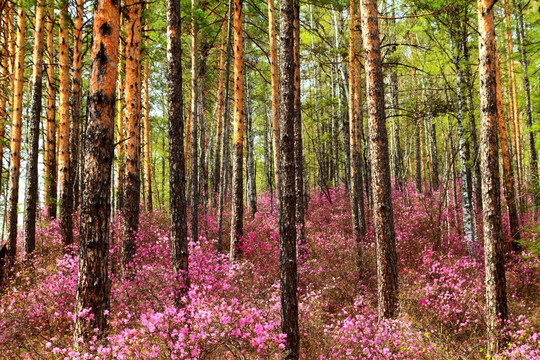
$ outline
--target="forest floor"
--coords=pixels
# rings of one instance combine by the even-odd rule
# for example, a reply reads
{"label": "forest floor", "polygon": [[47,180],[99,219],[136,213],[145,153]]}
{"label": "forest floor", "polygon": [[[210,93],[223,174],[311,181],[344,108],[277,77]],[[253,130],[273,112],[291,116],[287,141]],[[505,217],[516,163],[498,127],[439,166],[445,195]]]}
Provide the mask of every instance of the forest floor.
{"label": "forest floor", "polygon": [[[189,273],[191,281],[188,305],[180,310],[173,305],[173,275],[171,271],[167,213],[163,209],[142,213],[137,240],[137,255],[134,263],[135,275],[131,280],[122,277],[119,270],[121,224],[118,216],[112,225],[113,241],[110,252],[111,282],[108,341],[85,344],[87,350],[80,354],[71,349],[77,275],[76,250],[63,256],[58,221],[41,218],[38,231],[37,248],[33,259],[9,269],[11,276],[10,285],[0,293],[0,359],[278,359],[284,344],[280,333],[279,254],[276,211],[270,212],[270,197],[261,195],[258,200],[258,213],[253,217],[246,213],[244,229],[243,259],[230,265],[227,256],[216,252],[217,216],[213,210],[200,217],[200,241],[190,243]],[[356,246],[352,232],[348,197],[343,188],[336,188],[323,195],[312,193],[306,215],[307,250],[299,265],[299,304],[302,359],[485,359],[484,282],[483,248],[479,240],[476,258],[467,256],[460,231],[460,214],[452,202],[446,210],[439,194],[420,196],[410,187],[406,193],[394,191],[393,195],[399,264],[399,292],[400,314],[397,319],[377,322],[376,275],[372,227],[368,225],[368,234],[362,246],[361,271],[356,268]],[[510,318],[507,329],[509,344],[500,355],[505,359],[540,359],[540,264],[538,245],[540,234],[539,213],[522,215],[524,252],[520,255],[508,252],[506,271]],[[503,230],[508,244],[508,218],[503,217]],[[231,213],[225,213],[226,223]]]}

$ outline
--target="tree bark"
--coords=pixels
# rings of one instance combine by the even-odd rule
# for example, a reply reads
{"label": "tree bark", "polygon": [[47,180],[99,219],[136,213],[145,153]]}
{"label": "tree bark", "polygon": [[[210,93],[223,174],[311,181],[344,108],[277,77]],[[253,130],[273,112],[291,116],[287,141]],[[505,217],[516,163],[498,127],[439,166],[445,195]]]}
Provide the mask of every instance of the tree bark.
{"label": "tree bark", "polygon": [[471,257],[475,256],[474,248],[475,234],[473,225],[472,206],[470,199],[471,199],[469,191],[469,177],[467,173],[467,158],[466,149],[467,145],[465,139],[465,132],[463,124],[463,112],[462,89],[462,74],[459,54],[456,54],[453,36],[451,33],[450,38],[451,52],[454,65],[456,69],[456,86],[458,131],[459,143],[460,172],[461,178],[461,200],[463,227],[466,248],[468,253]]}
{"label": "tree bark", "polygon": [[188,137],[190,137],[190,197],[191,217],[190,221],[191,241],[198,241],[198,217],[199,193],[198,142],[198,120],[199,116],[198,99],[198,71],[199,45],[199,31],[197,21],[195,17],[195,12],[198,7],[198,0],[192,0],[192,38],[191,77],[191,127],[191,131]]}
{"label": "tree bark", "polygon": [[23,85],[25,29],[25,23],[26,15],[22,8],[17,8],[17,35],[15,59],[13,69],[14,73],[12,116],[12,123],[10,131],[10,164],[8,186],[7,221],[7,235],[6,254],[9,261],[13,261],[16,255],[17,235],[18,197],[19,188],[21,140],[22,120]]}
{"label": "tree bark", "polygon": [[503,246],[501,228],[500,191],[497,126],[498,120],[496,81],[496,46],[493,19],[493,0],[478,0],[479,46],[480,107],[481,113],[481,140],[480,149],[481,153],[483,201],[484,209],[483,215],[485,266],[486,296],[488,343],[488,354],[494,356],[506,345],[502,331],[508,316]]}
{"label": "tree bark", "polygon": [[297,240],[295,214],[296,203],[295,178],[294,127],[296,113],[295,106],[295,28],[295,0],[281,0],[280,5],[280,93],[280,144],[279,148],[281,196],[280,205],[278,209],[279,217],[280,255],[281,324],[281,332],[286,334],[285,351],[285,359],[295,360],[299,358],[299,338],[298,315],[297,282]]}
{"label": "tree bark", "polygon": [[[2,10],[1,16],[2,20],[1,23],[2,35],[0,53],[1,51],[0,64],[0,142],[0,154],[3,154],[5,138],[5,126],[7,121],[8,101],[9,93],[8,86],[9,84],[8,77],[11,73],[9,66],[8,60],[11,56],[9,49],[9,44],[11,40],[12,27],[13,25],[12,9],[10,4],[7,4]],[[0,188],[2,187],[3,173],[3,156],[0,156]],[[1,273],[0,275],[0,283],[1,281]]]}
{"label": "tree bark", "polygon": [[150,77],[149,69],[150,65],[149,46],[148,19],[145,25],[145,43],[147,51],[144,67],[144,140],[145,171],[146,204],[147,210],[151,212],[153,209],[152,176],[150,138],[150,119],[149,112],[150,114],[149,87],[149,75]]}
{"label": "tree bark", "polygon": [[[216,204],[221,180],[221,170],[220,172],[223,137],[223,114],[224,96],[225,52],[225,48],[227,41],[227,27],[224,28],[220,53],[220,67],[218,88],[217,95],[216,124],[216,144],[213,180],[212,187],[212,202]],[[227,24],[227,19],[224,19],[224,24]]]}
{"label": "tree bark", "polygon": [[125,97],[126,104],[125,119],[126,140],[125,145],[125,159],[123,199],[124,203],[122,211],[124,220],[123,227],[122,256],[122,264],[125,270],[132,261],[136,251],[135,234],[138,230],[139,221],[140,183],[140,130],[141,108],[141,27],[142,5],[138,0],[126,0],[126,7],[126,50]]}
{"label": "tree bark", "polygon": [[361,98],[361,81],[360,77],[361,67],[360,57],[361,39],[361,26],[359,17],[357,13],[358,6],[354,0],[350,0],[350,16],[349,31],[350,35],[349,52],[349,112],[350,126],[351,182],[351,203],[353,227],[355,232],[357,247],[357,264],[359,275],[361,271],[361,243],[365,235],[365,225],[364,202],[362,170],[362,126],[363,122],[361,109],[362,105]]}
{"label": "tree bark", "polygon": [[45,31],[47,35],[46,45],[47,53],[47,60],[46,71],[47,75],[46,116],[46,140],[44,146],[44,203],[46,207],[47,215],[51,218],[55,218],[57,210],[57,174],[56,151],[56,124],[55,120],[56,110],[56,86],[54,56],[54,29],[55,15],[53,9],[48,9],[48,20],[45,26]]}
{"label": "tree bark", "polygon": [[170,235],[172,258],[172,268],[178,279],[175,290],[175,302],[178,307],[187,301],[185,297],[189,288],[188,257],[187,224],[185,189],[186,185],[183,130],[184,130],[182,85],[182,68],[181,57],[182,51],[180,2],[172,0],[167,0],[167,58],[168,68],[167,72],[168,90],[168,129],[170,156],[169,165],[170,176],[169,180],[170,190]]}
{"label": "tree bark", "polygon": [[70,143],[70,116],[69,101],[70,97],[69,74],[70,70],[69,63],[69,25],[70,19],[68,9],[68,2],[66,1],[60,9],[59,18],[60,27],[59,34],[59,102],[58,115],[59,119],[58,138],[59,146],[58,150],[59,156],[58,160],[59,174],[60,217],[62,241],[64,246],[70,246],[73,242],[73,235],[72,214],[73,212],[72,183],[70,183]]}
{"label": "tree bark", "polygon": [[280,197],[279,193],[280,189],[279,159],[280,119],[280,106],[279,102],[280,96],[279,89],[280,85],[279,83],[278,62],[275,20],[275,11],[274,0],[268,0],[268,15],[269,37],[269,53],[270,57],[271,79],[272,109],[272,144],[274,152],[273,160],[274,168],[274,178],[276,193],[276,197],[278,200],[278,207]]}
{"label": "tree bark", "polygon": [[[111,201],[110,197],[111,171],[113,156],[115,93],[117,74],[118,48],[120,16],[119,2],[110,0],[97,0],[94,6],[93,41],[90,55],[91,65],[88,100],[88,117],[84,142],[85,155],[84,161],[83,194],[81,208],[81,216],[77,286],[75,310],[74,347],[79,350],[79,338],[86,342],[96,336],[100,338],[105,335],[107,323],[106,312],[109,308],[110,290],[110,281],[108,277],[108,259],[110,235],[109,220]],[[79,316],[84,309],[90,309],[90,316]],[[93,331],[97,328],[98,332]]]}
{"label": "tree bark", "polygon": [[296,226],[298,234],[298,241],[301,246],[301,255],[305,255],[305,248],[306,242],[304,213],[307,206],[304,202],[304,178],[303,161],[302,138],[301,103],[300,63],[300,4],[299,0],[295,0],[294,7],[294,42],[293,46],[294,52],[294,108],[295,113],[294,122],[294,138],[295,184],[296,199],[295,206],[295,212]]}
{"label": "tree bark", "polygon": [[372,180],[371,184],[373,199],[373,212],[376,247],[379,318],[389,318],[397,315],[398,284],[397,261],[391,190],[388,145],[384,99],[382,70],[376,0],[367,0],[361,2],[360,8],[365,65],[370,151],[372,171]]}
{"label": "tree bark", "polygon": [[519,224],[515,189],[514,185],[515,183],[513,167],[512,165],[504,119],[503,115],[502,92],[499,67],[499,62],[497,59],[495,63],[496,75],[496,88],[498,125],[502,159],[503,171],[503,183],[504,193],[508,210],[509,217],[510,233],[512,241],[512,250],[517,252],[521,251]]}
{"label": "tree bark", "polygon": [[28,137],[28,155],[25,196],[24,229],[24,250],[26,254],[32,253],[35,248],[35,239],[36,213],[38,198],[38,154],[40,118],[42,106],[42,95],[43,63],[44,33],[45,9],[41,1],[36,4],[34,40],[33,51],[33,70],[31,82],[31,110]]}
{"label": "tree bark", "polygon": [[242,0],[233,0],[233,17],[234,57],[234,116],[233,123],[234,127],[233,136],[233,169],[232,192],[232,202],[230,260],[232,261],[242,254],[241,250],[243,231],[243,150],[244,122],[244,71],[242,15]]}
{"label": "tree bark", "polygon": [[[526,121],[528,129],[529,161],[531,169],[529,176],[529,181],[534,187],[538,187],[538,159],[535,146],[534,132],[532,129],[533,124],[532,113],[532,109],[528,71],[527,52],[526,54],[523,12],[523,3],[521,2],[516,6],[518,21],[518,45],[521,56],[521,61],[523,85],[523,89],[525,94],[525,105]],[[534,203],[538,206],[540,197],[533,191]]]}

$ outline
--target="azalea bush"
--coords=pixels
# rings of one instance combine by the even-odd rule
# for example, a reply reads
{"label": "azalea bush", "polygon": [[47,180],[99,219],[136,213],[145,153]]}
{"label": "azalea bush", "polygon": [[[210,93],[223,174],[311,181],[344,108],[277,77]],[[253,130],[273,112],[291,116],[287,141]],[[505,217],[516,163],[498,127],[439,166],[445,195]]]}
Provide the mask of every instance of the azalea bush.
{"label": "azalea bush", "polygon": [[[106,336],[75,347],[72,336],[75,316],[88,317],[89,311],[74,315],[74,306],[77,278],[77,260],[75,248],[62,251],[58,221],[40,217],[36,252],[26,260],[21,257],[9,270],[8,286],[0,291],[0,359],[279,359],[286,340],[280,329],[279,242],[275,203],[264,193],[258,200],[259,213],[246,215],[241,259],[231,264],[227,255],[217,253],[218,216],[212,209],[200,217],[200,238],[189,243],[189,272],[191,287],[181,308],[174,305],[175,278],[170,265],[169,217],[165,208],[141,213],[139,230],[136,235],[137,252],[131,267],[133,276],[124,277],[120,262],[122,219],[117,213],[111,225],[110,269],[111,299]],[[395,319],[379,321],[377,311],[375,248],[372,225],[368,220],[365,240],[357,246],[352,229],[348,195],[342,186],[322,194],[311,192],[306,217],[307,241],[298,262],[301,359],[383,359],[484,358],[486,349],[483,250],[479,241],[474,258],[467,255],[460,232],[459,207],[454,204],[437,214],[442,200],[439,191],[431,197],[416,194],[413,187],[393,193],[396,235],[399,263],[400,314]],[[506,359],[540,359],[540,304],[540,260],[530,248],[521,254],[507,253],[507,280],[510,317],[506,327],[508,345],[499,355]],[[522,231],[523,241],[538,242],[538,231]],[[525,214],[521,219],[530,230],[538,214]],[[224,230],[223,243],[226,249],[229,243]],[[503,223],[505,235],[509,233],[506,219]]]}

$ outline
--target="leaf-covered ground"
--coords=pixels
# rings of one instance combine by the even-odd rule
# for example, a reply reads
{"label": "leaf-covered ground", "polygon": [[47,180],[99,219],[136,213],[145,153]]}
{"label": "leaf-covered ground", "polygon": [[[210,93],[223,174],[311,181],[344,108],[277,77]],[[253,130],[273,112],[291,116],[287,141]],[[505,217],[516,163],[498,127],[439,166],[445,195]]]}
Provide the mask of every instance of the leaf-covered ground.
{"label": "leaf-covered ground", "polygon": [[[111,307],[108,315],[110,327],[107,340],[84,345],[84,353],[76,353],[72,350],[77,261],[75,253],[63,255],[57,220],[41,219],[37,238],[38,247],[32,260],[9,269],[11,278],[9,287],[0,291],[0,359],[276,359],[280,357],[283,340],[280,329],[278,238],[276,213],[270,211],[271,199],[262,195],[258,201],[259,211],[254,218],[247,214],[245,220],[244,259],[230,265],[227,256],[216,253],[217,218],[213,210],[200,218],[200,241],[190,243],[190,267],[191,287],[188,307],[177,309],[173,303],[173,275],[171,271],[167,213],[163,209],[141,214],[134,278],[126,281],[119,272],[120,218],[113,223],[113,243],[111,249]],[[404,192],[393,192],[399,262],[400,292],[400,317],[382,323],[377,321],[374,246],[371,229],[362,247],[361,271],[356,268],[356,246],[353,240],[348,197],[342,188],[335,188],[325,196],[312,193],[306,217],[307,251],[299,266],[299,304],[302,359],[485,359],[484,286],[482,246],[479,242],[475,259],[466,255],[460,229],[459,210],[452,202],[446,207],[439,195],[416,195],[411,187]],[[506,359],[540,359],[540,261],[537,254],[527,251],[520,255],[507,253],[507,279],[510,319],[507,330],[509,345],[500,356]],[[539,214],[524,214],[522,220],[524,244],[538,244],[539,235],[533,226]],[[505,217],[502,226],[508,235],[508,225]]]}

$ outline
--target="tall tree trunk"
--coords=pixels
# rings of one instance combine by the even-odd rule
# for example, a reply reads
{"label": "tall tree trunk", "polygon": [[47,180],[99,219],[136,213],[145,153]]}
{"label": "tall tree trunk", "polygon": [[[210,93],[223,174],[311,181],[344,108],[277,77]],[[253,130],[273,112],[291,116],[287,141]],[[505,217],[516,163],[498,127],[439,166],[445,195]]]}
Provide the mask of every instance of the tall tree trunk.
{"label": "tall tree trunk", "polygon": [[428,115],[428,119],[430,128],[429,130],[430,134],[431,157],[432,171],[432,183],[434,190],[438,190],[440,185],[439,182],[439,168],[437,142],[436,128],[434,119],[431,110]]}
{"label": "tall tree trunk", "polygon": [[59,34],[59,104],[58,113],[59,119],[58,138],[59,146],[58,150],[59,184],[60,210],[60,221],[61,225],[60,229],[64,246],[68,246],[73,243],[72,214],[73,210],[72,185],[70,182],[70,166],[69,162],[70,158],[69,154],[70,148],[69,144],[70,138],[70,116],[69,101],[70,97],[69,76],[69,27],[70,19],[68,9],[68,3],[66,0],[60,9],[59,18],[60,27]]}
{"label": "tall tree trunk", "polygon": [[233,0],[229,0],[228,9],[227,40],[226,53],[225,86],[225,108],[223,114],[223,119],[222,124],[224,128],[221,152],[221,162],[220,166],[221,172],[221,177],[219,187],[219,201],[218,206],[219,210],[218,225],[218,231],[217,248],[218,252],[223,252],[222,240],[224,203],[224,198],[226,190],[227,174],[227,166],[229,155],[229,132],[230,128],[229,111],[229,98],[230,68],[231,50],[232,22]]}
{"label": "tall tree trunk", "polygon": [[56,86],[54,58],[54,29],[55,15],[53,9],[48,9],[48,20],[45,26],[45,31],[47,35],[46,45],[47,53],[47,62],[46,71],[47,75],[46,116],[46,138],[44,146],[44,203],[46,207],[47,215],[51,218],[56,218],[57,202],[57,177],[56,154],[56,124],[55,120],[56,110]]}
{"label": "tall tree trunk", "polygon": [[149,92],[149,68],[150,64],[149,47],[148,20],[145,25],[145,33],[146,57],[144,67],[144,140],[145,171],[145,173],[147,211],[153,211],[152,188],[152,178],[150,138],[150,119],[149,115],[150,111]]}
{"label": "tall tree trunk", "polygon": [[125,144],[124,201],[123,215],[124,219],[122,249],[122,264],[125,268],[132,262],[136,249],[135,234],[138,230],[139,221],[140,183],[140,130],[141,108],[141,28],[142,4],[137,0],[126,0],[126,7],[126,54],[125,95],[126,106],[125,119],[126,139]]}
{"label": "tall tree trunk", "polygon": [[280,118],[280,111],[279,98],[280,100],[279,87],[278,61],[276,40],[275,13],[274,0],[268,0],[268,15],[269,37],[269,44],[271,76],[272,111],[272,144],[274,152],[273,160],[274,170],[274,181],[276,192],[276,197],[279,201],[280,197],[279,193],[280,189],[279,183],[280,179],[279,168],[280,170],[279,160]]}
{"label": "tall tree trunk", "polygon": [[[246,68],[246,110],[247,129],[246,133],[247,137],[246,146],[247,150],[246,161],[247,166],[246,171],[247,178],[246,183],[249,207],[254,218],[257,208],[256,175],[255,153],[254,146],[253,123],[253,115],[251,99],[251,83],[248,68]],[[246,47],[246,54],[247,52],[247,45]]]}
{"label": "tall tree trunk", "polygon": [[241,255],[241,250],[243,231],[243,147],[244,125],[244,72],[242,14],[242,0],[233,0],[233,16],[234,56],[234,110],[233,153],[233,169],[232,192],[231,236],[230,249],[230,260],[232,261]]}
{"label": "tall tree trunk", "polygon": [[286,334],[285,347],[285,360],[299,360],[299,336],[298,313],[297,284],[297,239],[295,215],[296,202],[295,181],[294,126],[296,113],[295,106],[295,51],[294,47],[295,41],[295,0],[281,0],[280,5],[280,139],[279,153],[280,159],[280,169],[281,199],[278,208],[279,217],[280,255],[281,324],[281,333]]}
{"label": "tall tree trunk", "polygon": [[38,152],[40,119],[42,106],[43,52],[44,45],[43,40],[45,16],[45,9],[41,1],[36,4],[33,56],[33,70],[31,82],[31,109],[28,138],[28,155],[25,196],[24,231],[24,250],[26,254],[32,253],[35,248],[35,239],[36,211],[38,199]]}
{"label": "tall tree trunk", "polygon": [[[198,91],[199,92],[197,104],[198,108],[198,124],[200,136],[199,137],[199,150],[198,194],[199,198],[198,203],[202,204],[203,208],[203,211],[206,211],[207,204],[208,182],[208,171],[206,157],[208,147],[207,145],[205,117],[205,101],[207,70],[207,61],[210,49],[210,45],[205,37],[203,36],[200,53],[200,65],[198,77],[200,79]],[[203,3],[200,7],[204,8],[207,6]]]}
{"label": "tall tree trunk", "polygon": [[[8,104],[7,100],[9,96],[8,85],[8,78],[11,73],[9,66],[8,60],[11,56],[9,49],[9,44],[11,40],[12,27],[13,25],[12,9],[10,4],[6,4],[1,13],[1,24],[0,28],[2,31],[0,54],[0,111],[0,156],[0,180],[0,189],[2,188],[3,174],[3,156],[5,137],[5,127],[7,119]],[[1,273],[0,275],[0,283],[1,281]]]}
{"label": "tall tree trunk", "polygon": [[386,119],[384,100],[383,82],[376,0],[367,0],[360,3],[360,7],[363,43],[365,51],[365,57],[367,103],[369,126],[369,136],[372,171],[373,214],[376,249],[378,289],[378,299],[379,319],[393,317],[397,314],[398,275],[397,270],[397,257],[395,243],[395,235],[392,204],[387,132],[385,123]]}
{"label": "tall tree trunk", "polygon": [[170,156],[169,165],[170,176],[169,180],[170,190],[170,235],[172,258],[172,268],[178,279],[175,283],[175,302],[178,307],[185,301],[181,299],[186,296],[189,288],[188,263],[187,218],[186,212],[187,206],[185,195],[186,180],[185,175],[184,141],[183,136],[184,130],[182,84],[182,68],[181,57],[182,51],[180,2],[173,0],[167,0],[167,58],[168,68],[167,72],[168,90],[168,129]]}
{"label": "tall tree trunk", "polygon": [[[525,94],[525,109],[528,131],[529,161],[531,169],[529,176],[530,176],[529,180],[532,185],[536,187],[538,186],[538,160],[535,145],[534,132],[532,129],[533,124],[532,113],[532,109],[528,71],[527,55],[525,45],[525,39],[523,13],[523,3],[521,0],[516,8],[518,17],[518,45],[521,56],[521,61],[523,85],[523,89]],[[538,206],[540,203],[540,195],[533,193],[534,199],[534,203]]]}
{"label": "tall tree trunk", "polygon": [[472,205],[470,199],[471,199],[469,191],[469,178],[467,175],[467,160],[466,149],[467,145],[465,139],[465,132],[463,124],[463,112],[462,89],[462,75],[459,54],[456,54],[454,43],[453,35],[450,34],[451,53],[456,71],[456,83],[457,111],[459,146],[460,169],[461,181],[461,201],[463,225],[465,244],[468,252],[471,257],[475,257],[474,249],[475,235],[473,226]]}
{"label": "tall tree trunk", "polygon": [[496,88],[498,125],[501,148],[503,171],[503,183],[504,193],[508,210],[509,218],[510,232],[512,240],[512,250],[517,252],[521,251],[519,224],[517,206],[515,189],[514,185],[515,183],[513,167],[512,165],[504,119],[503,115],[502,92],[498,59],[495,64],[496,74]]}
{"label": "tall tree trunk", "polygon": [[[422,126],[421,125],[422,121],[419,109],[418,110],[419,103],[418,96],[416,96],[416,92],[419,86],[416,76],[416,70],[414,67],[412,70],[412,80],[415,91],[414,100],[416,103],[414,106],[414,153],[415,175],[415,187],[418,193],[422,193],[422,167],[421,150],[421,146]],[[411,36],[413,44],[415,42],[415,38]]]}
{"label": "tall tree trunk", "polygon": [[480,165],[480,161],[479,148],[477,139],[477,135],[475,115],[475,108],[473,104],[473,89],[474,85],[471,76],[469,56],[469,49],[466,42],[463,48],[465,67],[464,77],[467,88],[466,100],[469,117],[469,133],[471,141],[472,151],[472,163],[473,171],[474,189],[477,212],[481,212],[483,208],[482,203],[482,185]]}
{"label": "tall tree trunk", "polygon": [[[116,131],[117,161],[117,190],[116,209],[124,209],[124,183],[125,161],[125,135],[124,116],[125,94],[125,52],[125,43],[122,39],[122,35],[120,35],[119,47],[117,96],[116,117],[116,121],[117,127]],[[120,33],[122,34],[125,30],[125,18],[121,14],[120,25]]]}
{"label": "tall tree trunk", "polygon": [[72,212],[77,210],[79,203],[79,160],[80,148],[79,144],[80,132],[82,88],[81,84],[82,76],[82,67],[83,15],[84,0],[77,0],[76,9],[76,16],[74,21],[73,40],[73,72],[71,96],[71,111],[70,134],[70,145],[69,174],[73,201]]}
{"label": "tall tree trunk", "polygon": [[25,23],[26,15],[22,8],[17,8],[17,41],[14,65],[14,77],[12,113],[12,123],[10,131],[10,163],[8,187],[7,222],[7,236],[6,255],[10,261],[14,260],[16,255],[17,235],[18,197],[19,188],[21,140],[22,120],[22,114],[23,88],[25,28]]}
{"label": "tall tree trunk", "polygon": [[198,69],[199,47],[199,31],[197,23],[198,19],[195,18],[195,13],[198,7],[198,0],[192,0],[192,10],[193,14],[192,23],[192,47],[191,70],[191,113],[190,156],[190,195],[191,217],[190,221],[191,229],[191,237],[192,241],[198,241],[198,216],[199,194],[199,184],[198,180],[199,176],[198,161],[198,146],[197,142],[198,138],[198,118],[199,114],[198,103]]}
{"label": "tall tree trunk", "polygon": [[478,0],[479,46],[480,107],[481,113],[481,141],[480,148],[481,152],[483,201],[484,208],[483,217],[485,264],[486,297],[488,342],[488,355],[495,356],[505,345],[502,331],[508,316],[503,245],[501,229],[500,190],[498,155],[498,145],[497,130],[498,118],[496,80],[496,46],[493,19],[493,0]]}
{"label": "tall tree trunk", "polygon": [[[227,40],[227,28],[226,25],[223,34],[220,50],[220,57],[219,80],[217,94],[216,124],[216,144],[214,168],[212,187],[212,202],[214,205],[217,201],[216,197],[218,196],[219,186],[221,179],[221,173],[220,169],[221,161],[221,154],[223,138],[223,116],[224,94],[224,78],[225,70],[224,72],[225,60],[225,48]],[[224,26],[227,22],[227,19],[224,19]]]}
{"label": "tall tree trunk", "polygon": [[299,0],[295,0],[294,7],[294,42],[293,46],[294,52],[294,109],[295,113],[294,122],[294,145],[295,179],[295,190],[296,194],[295,211],[296,226],[298,233],[298,242],[302,246],[301,253],[305,252],[306,239],[305,230],[305,223],[304,214],[306,206],[304,203],[304,180],[302,138],[301,103],[300,61],[300,4]]}
{"label": "tall tree trunk", "polygon": [[350,0],[350,16],[349,31],[350,35],[349,52],[349,112],[350,126],[351,182],[351,203],[353,227],[355,232],[357,247],[357,263],[359,274],[361,270],[361,243],[365,235],[365,225],[364,202],[362,171],[362,126],[363,122],[361,109],[362,105],[361,98],[361,81],[360,77],[361,67],[360,57],[361,39],[361,26],[357,12],[358,6],[354,0]]}
{"label": "tall tree trunk", "polygon": [[[81,344],[77,339],[82,338],[84,343],[96,336],[100,338],[105,336],[110,298],[110,281],[108,277],[108,258],[110,237],[111,233],[109,227],[111,170],[113,157],[115,93],[117,74],[118,47],[120,18],[119,3],[111,0],[97,0],[94,7],[93,40],[91,52],[91,65],[88,100],[88,118],[84,141],[85,156],[84,161],[83,194],[81,206],[81,216],[77,287],[75,309],[74,346],[77,350]],[[92,316],[84,317],[78,315],[85,309],[89,309]],[[98,329],[97,334],[93,329]]]}
{"label": "tall tree trunk", "polygon": [[521,183],[522,177],[522,168],[521,149],[520,132],[519,111],[518,107],[514,60],[513,57],[514,49],[510,19],[510,12],[508,0],[503,1],[505,27],[506,45],[508,60],[509,84],[509,97],[511,110],[509,113],[509,121],[514,123],[510,124],[514,129],[511,143],[515,153],[516,164],[518,181]]}

